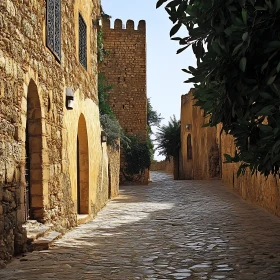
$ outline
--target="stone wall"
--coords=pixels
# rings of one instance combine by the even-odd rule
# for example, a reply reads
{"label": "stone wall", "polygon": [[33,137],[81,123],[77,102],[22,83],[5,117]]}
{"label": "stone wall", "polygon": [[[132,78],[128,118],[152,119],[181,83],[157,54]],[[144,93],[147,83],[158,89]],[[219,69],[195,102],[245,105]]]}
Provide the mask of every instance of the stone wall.
{"label": "stone wall", "polygon": [[[133,20],[127,20],[125,29],[121,20],[117,19],[114,23],[114,28],[110,28],[110,20],[103,21],[104,48],[108,51],[109,55],[105,57],[104,62],[100,65],[99,70],[104,74],[108,81],[113,87],[109,95],[109,102],[112,109],[116,115],[122,127],[127,134],[132,135],[136,135],[140,137],[141,141],[146,141],[147,133],[147,108],[146,85],[146,27],[144,21],[140,21],[135,31]],[[138,182],[148,184],[148,172],[145,172]],[[120,175],[121,182],[125,181],[122,175]],[[122,156],[121,161],[123,167],[124,159]]]}
{"label": "stone wall", "polygon": [[[272,176],[270,176],[266,179],[265,177],[258,174],[252,176],[249,170],[245,173],[245,175],[238,178],[236,174],[238,170],[239,164],[233,163],[224,164],[222,166],[222,180],[225,185],[243,198],[266,209],[275,215],[280,216],[280,192],[279,188],[280,186],[279,179]],[[229,154],[233,156],[235,153],[235,145],[232,136],[224,134],[222,134],[221,143],[222,154]]]}
{"label": "stone wall", "polygon": [[[202,112],[198,107],[193,107],[193,102],[192,91],[187,95],[182,95],[181,120],[181,149],[182,153],[181,168],[181,175],[183,179],[206,179],[218,177],[221,173],[222,180],[225,185],[244,199],[249,201],[266,209],[276,215],[280,217],[280,202],[279,179],[275,178],[271,176],[267,178],[258,174],[251,176],[249,169],[244,176],[237,177],[237,173],[239,164],[233,163],[224,163],[224,154],[229,154],[234,156],[236,148],[233,137],[222,132],[222,127],[220,123],[216,128],[202,128],[202,124],[206,122]],[[191,134],[192,140],[192,159],[188,161],[187,148],[187,135]]]}
{"label": "stone wall", "polygon": [[119,183],[120,163],[120,151],[121,150],[110,147],[109,148],[108,154],[109,160],[108,170],[109,184],[109,190],[108,188],[109,194],[109,198],[113,198],[119,195]]}
{"label": "stone wall", "polygon": [[[61,58],[60,62],[46,46],[46,0],[29,1],[3,0],[0,3],[0,28],[1,32],[0,45],[0,206],[0,260],[10,259],[14,253],[24,250],[25,236],[22,226],[26,219],[25,205],[30,205],[30,218],[46,223],[51,223],[56,230],[63,231],[77,224],[77,214],[87,214],[92,217],[104,204],[108,196],[108,188],[104,187],[108,182],[108,158],[106,145],[102,148],[100,139],[101,133],[99,118],[97,86],[97,52],[96,41],[97,29],[93,23],[99,13],[100,4],[98,0],[61,1]],[[87,49],[87,71],[79,61],[79,43],[78,20],[80,12],[87,27],[86,31]],[[74,96],[74,105],[73,110],[66,109],[66,89],[72,89]],[[28,203],[25,193],[28,184],[30,191],[30,202]],[[104,175],[105,180],[98,180]]]}
{"label": "stone wall", "polygon": [[152,171],[161,171],[173,174],[174,165],[173,160],[174,159],[169,159],[171,160],[154,161],[152,163],[150,169]]}
{"label": "stone wall", "polygon": [[216,128],[202,126],[208,121],[203,117],[203,112],[198,106],[194,106],[195,102],[193,99],[193,89],[188,94],[182,95],[181,100],[181,145],[180,168],[180,173],[179,175],[180,179],[192,179],[199,180],[201,179],[220,178],[220,161],[219,150],[216,139],[217,132]]}

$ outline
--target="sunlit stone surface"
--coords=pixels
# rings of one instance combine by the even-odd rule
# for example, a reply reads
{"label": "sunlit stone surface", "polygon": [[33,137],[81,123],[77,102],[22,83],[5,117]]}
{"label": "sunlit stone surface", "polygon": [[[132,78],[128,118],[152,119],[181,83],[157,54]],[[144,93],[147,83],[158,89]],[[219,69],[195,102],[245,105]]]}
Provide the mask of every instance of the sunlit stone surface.
{"label": "sunlit stone surface", "polygon": [[83,279],[119,279],[123,280],[132,279],[226,279],[255,280],[280,279],[280,219],[261,209],[242,201],[239,197],[227,191],[219,181],[175,181],[167,174],[154,172],[151,177],[153,182],[146,186],[126,186],[121,188],[121,195],[116,199],[108,203],[106,207],[100,212],[94,220],[75,229],[56,242],[50,250],[30,253],[14,261],[6,268],[0,271],[0,279],[10,280]]}

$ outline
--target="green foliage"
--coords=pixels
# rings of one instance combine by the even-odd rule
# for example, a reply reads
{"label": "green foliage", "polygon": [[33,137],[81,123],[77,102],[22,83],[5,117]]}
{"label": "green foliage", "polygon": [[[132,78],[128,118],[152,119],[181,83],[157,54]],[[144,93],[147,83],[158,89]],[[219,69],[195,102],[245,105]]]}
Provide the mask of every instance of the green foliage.
{"label": "green foliage", "polygon": [[106,78],[103,73],[99,73],[98,76],[98,90],[99,108],[100,114],[103,115],[105,114],[113,117],[114,115],[114,114],[111,109],[108,102],[109,91],[113,88],[113,86],[109,84]]}
{"label": "green foliage", "polygon": [[147,101],[147,144],[149,148],[151,157],[151,161],[153,159],[154,155],[154,146],[152,138],[153,131],[152,130],[152,126],[159,126],[160,123],[163,118],[162,118],[160,114],[159,114],[153,109],[150,98],[148,98]]}
{"label": "green foliage", "polygon": [[147,141],[146,141],[148,149],[149,149],[150,159],[153,160],[154,156],[154,151],[155,153],[153,141],[151,137],[151,134],[148,133],[147,136]]}
{"label": "green foliage", "polygon": [[[196,105],[200,106],[210,118],[209,125],[214,126],[222,122],[224,130],[234,136],[237,149],[236,155],[227,161],[241,162],[239,173],[243,173],[248,166],[252,173],[259,172],[267,176],[271,174],[279,174],[280,162],[280,30],[280,0],[209,0],[205,1],[199,0],[160,0],[156,3],[158,7],[166,3],[166,10],[174,25],[170,32],[173,40],[177,40],[182,47],[178,51],[178,53],[191,45],[197,60],[197,68],[191,67],[182,70],[192,75],[186,82],[194,83],[196,90],[193,96],[198,100]],[[181,27],[187,29],[189,35],[184,38],[178,37],[173,37]]]}
{"label": "green foliage", "polygon": [[[103,32],[101,27],[97,32],[97,59],[98,63],[100,63],[104,61],[104,57],[109,54],[108,53],[104,47],[103,41],[104,42],[103,36]],[[101,4],[100,10],[100,14],[102,19],[108,19],[112,17],[105,13]]]}
{"label": "green foliage", "polygon": [[117,120],[115,116],[112,116],[104,114],[105,115],[100,115],[100,121],[103,128],[107,136],[107,144],[117,149],[119,148],[119,139],[122,146],[125,146],[130,145],[130,139],[124,134],[123,130],[120,125],[118,120]]}
{"label": "green foliage", "polygon": [[168,159],[170,159],[170,157],[178,158],[180,149],[180,120],[175,119],[177,118],[173,115],[168,123],[168,125],[164,125],[160,126],[157,133],[156,134],[156,141],[158,144],[157,149],[160,151],[159,154],[164,156]]}
{"label": "green foliage", "polygon": [[150,150],[147,143],[142,143],[139,141],[139,137],[135,136],[127,136],[130,140],[130,144],[124,147],[125,161],[125,165],[122,171],[127,181],[133,181],[139,179],[142,175],[144,171],[150,167],[151,161],[151,157]]}
{"label": "green foliage", "polygon": [[119,138],[121,145],[129,145],[130,141],[125,135],[115,115],[111,109],[108,102],[108,98],[109,92],[113,86],[109,84],[107,80],[103,74],[99,72],[98,77],[98,91],[99,105],[100,121],[102,126],[104,130],[107,135],[107,143],[116,149],[119,148]]}
{"label": "green foliage", "polygon": [[103,33],[102,29],[101,29],[97,31],[97,59],[98,63],[100,63],[104,61],[105,54],[106,56],[108,53],[105,49],[103,43],[104,39],[103,38]]}
{"label": "green foliage", "polygon": [[162,119],[161,114],[159,114],[153,109],[150,98],[148,98],[147,101],[147,125],[150,127],[155,126],[159,126],[160,123],[163,118]]}

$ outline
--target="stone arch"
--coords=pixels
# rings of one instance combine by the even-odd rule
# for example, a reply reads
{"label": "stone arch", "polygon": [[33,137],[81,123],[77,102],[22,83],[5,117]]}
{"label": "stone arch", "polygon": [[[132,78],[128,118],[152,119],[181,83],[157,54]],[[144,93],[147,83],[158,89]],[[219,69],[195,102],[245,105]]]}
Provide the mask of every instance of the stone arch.
{"label": "stone arch", "polygon": [[27,94],[27,108],[26,113],[25,136],[26,167],[26,174],[25,178],[27,187],[26,188],[25,200],[26,210],[26,219],[34,219],[39,221],[43,221],[44,211],[44,207],[43,200],[44,202],[43,185],[43,169],[42,154],[43,150],[42,131],[42,113],[37,86],[34,81],[35,80],[30,80],[28,87]]}
{"label": "stone arch", "polygon": [[77,145],[77,210],[78,214],[89,214],[89,167],[88,144],[88,139],[86,123],[85,117],[82,113],[79,118],[78,124]]}
{"label": "stone arch", "polygon": [[187,139],[187,160],[192,160],[192,145],[191,134],[188,134]]}

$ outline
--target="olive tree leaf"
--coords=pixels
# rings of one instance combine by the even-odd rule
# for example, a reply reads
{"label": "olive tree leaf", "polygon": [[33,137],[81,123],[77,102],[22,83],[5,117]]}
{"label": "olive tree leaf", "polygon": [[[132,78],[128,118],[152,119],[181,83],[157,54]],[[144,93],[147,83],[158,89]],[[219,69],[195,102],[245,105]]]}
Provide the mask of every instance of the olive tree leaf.
{"label": "olive tree leaf", "polygon": [[171,39],[171,40],[178,41],[182,40],[182,38],[178,37],[174,37],[172,38]]}
{"label": "olive tree leaf", "polygon": [[182,48],[178,49],[176,53],[178,54],[182,52],[190,46],[188,45]]}
{"label": "olive tree leaf", "polygon": [[243,7],[242,12],[242,17],[244,24],[248,25],[247,24],[247,12]]}
{"label": "olive tree leaf", "polygon": [[265,1],[267,5],[270,9],[274,9],[273,8],[272,4],[270,0],[265,0]]}
{"label": "olive tree leaf", "polygon": [[[279,62],[276,68],[277,73],[279,73],[280,69],[280,62]],[[279,1],[280,1],[280,0],[279,0]]]}
{"label": "olive tree leaf", "polygon": [[239,63],[239,66],[242,71],[245,72],[246,68],[247,61],[246,57],[242,57]]}
{"label": "olive tree leaf", "polygon": [[163,3],[167,2],[167,0],[159,0],[156,5],[156,8],[159,8]]}
{"label": "olive tree leaf", "polygon": [[241,48],[243,44],[244,43],[241,43],[237,45],[234,49],[232,53],[232,55],[236,55],[237,53]]}
{"label": "olive tree leaf", "polygon": [[171,37],[176,34],[179,30],[181,26],[181,23],[178,23],[174,25],[170,31],[170,37]]}
{"label": "olive tree leaf", "polygon": [[184,72],[190,74],[192,74],[189,70],[185,69],[180,69]]}
{"label": "olive tree leaf", "polygon": [[247,40],[249,34],[250,33],[246,32],[242,35],[242,40],[245,41]]}
{"label": "olive tree leaf", "polygon": [[261,73],[262,72],[266,69],[268,65],[268,61],[264,64],[263,65],[261,69]]}
{"label": "olive tree leaf", "polygon": [[232,157],[230,155],[226,154],[224,154],[225,159],[226,161],[224,162],[228,163],[232,163]]}
{"label": "olive tree leaf", "polygon": [[275,75],[271,77],[270,77],[267,82],[267,85],[271,85],[274,81],[276,79],[276,75]]}

